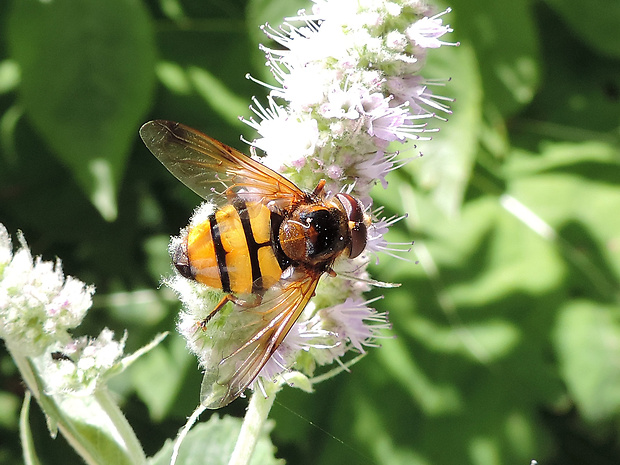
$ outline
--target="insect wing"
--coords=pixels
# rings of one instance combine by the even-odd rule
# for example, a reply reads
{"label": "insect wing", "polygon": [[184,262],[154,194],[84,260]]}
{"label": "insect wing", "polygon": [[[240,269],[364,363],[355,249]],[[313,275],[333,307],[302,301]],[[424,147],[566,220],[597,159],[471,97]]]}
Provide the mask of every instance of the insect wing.
{"label": "insect wing", "polygon": [[247,387],[251,384],[274,353],[299,317],[313,295],[321,274],[297,271],[301,276],[297,279],[288,279],[268,292],[260,305],[249,309],[238,307],[227,318],[227,322],[243,312],[243,326],[232,331],[234,337],[238,337],[242,331],[247,331],[248,337],[241,337],[238,347],[228,350],[229,354],[220,354],[221,358],[212,358],[205,371],[201,391],[201,403],[208,408],[216,409],[227,405],[242,394]]}
{"label": "insect wing", "polygon": [[[265,203],[275,199],[280,202],[297,203],[305,197],[305,193],[291,182],[279,174],[240,152],[183,124],[161,120],[146,122],[140,129],[140,135],[146,146],[171,173],[202,198],[222,204],[234,196],[244,192],[247,200],[259,201]],[[218,195],[223,190],[226,195]]]}

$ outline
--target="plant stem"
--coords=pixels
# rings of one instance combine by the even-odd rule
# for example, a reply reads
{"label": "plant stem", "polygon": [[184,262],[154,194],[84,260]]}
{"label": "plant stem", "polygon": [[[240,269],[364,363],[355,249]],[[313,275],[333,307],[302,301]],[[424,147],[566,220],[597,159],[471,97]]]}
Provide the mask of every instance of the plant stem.
{"label": "plant stem", "polygon": [[277,389],[270,392],[266,398],[260,390],[254,392],[250,400],[243,424],[228,465],[248,465],[250,461],[264,424],[267,418],[274,401]]}
{"label": "plant stem", "polygon": [[179,455],[180,448],[185,438],[193,426],[198,420],[199,416],[207,409],[201,403],[194,411],[188,419],[186,423],[180,432],[174,444],[170,462],[170,465],[175,465]]}
{"label": "plant stem", "polygon": [[146,457],[141,445],[133,430],[117,404],[113,401],[109,392],[105,385],[96,391],[94,396],[96,400],[114,426],[115,431],[119,434],[123,442],[118,444],[125,447],[128,455],[131,459],[133,464],[137,465],[146,463]]}

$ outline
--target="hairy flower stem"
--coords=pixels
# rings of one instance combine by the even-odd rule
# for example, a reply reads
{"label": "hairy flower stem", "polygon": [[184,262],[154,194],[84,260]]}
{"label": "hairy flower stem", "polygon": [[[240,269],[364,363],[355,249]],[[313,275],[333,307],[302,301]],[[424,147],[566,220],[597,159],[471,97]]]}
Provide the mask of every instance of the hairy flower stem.
{"label": "hairy flower stem", "polygon": [[274,389],[270,386],[266,386],[268,395],[266,396],[258,389],[252,394],[239,436],[230,459],[228,465],[248,465],[250,461],[264,425],[274,401],[277,392],[279,388]]}

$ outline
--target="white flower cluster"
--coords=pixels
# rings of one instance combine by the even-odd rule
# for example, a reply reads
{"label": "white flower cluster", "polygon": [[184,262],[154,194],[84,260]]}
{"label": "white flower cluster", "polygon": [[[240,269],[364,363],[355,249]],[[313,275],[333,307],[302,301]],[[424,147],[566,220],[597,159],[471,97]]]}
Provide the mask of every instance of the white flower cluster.
{"label": "white flower cluster", "polygon": [[429,129],[425,121],[439,112],[450,113],[444,97],[433,95],[428,86],[439,83],[427,81],[417,74],[423,66],[428,48],[435,48],[447,43],[440,40],[441,36],[453,30],[442,22],[441,16],[449,11],[432,16],[425,2],[418,0],[315,0],[311,13],[302,12],[287,21],[277,30],[265,26],[266,35],[285,49],[264,49],[269,67],[280,86],[268,86],[271,90],[266,108],[255,99],[254,111],[258,119],[245,120],[261,135],[252,144],[266,152],[264,163],[309,187],[324,177],[328,182],[327,188],[337,192],[345,184],[354,184],[353,193],[368,205],[370,188],[378,180],[386,187],[385,175],[399,165],[394,160],[394,154],[387,152],[389,142],[421,138]]}
{"label": "white flower cluster", "polygon": [[118,364],[122,357],[126,339],[126,335],[119,341],[114,340],[114,332],[105,327],[97,338],[82,337],[74,340],[65,345],[57,344],[51,354],[52,363],[44,363],[42,369],[43,376],[48,394],[57,393],[69,393],[81,395],[92,395],[105,375],[109,374]]}
{"label": "white flower cluster", "polygon": [[[54,263],[33,257],[22,235],[18,235],[20,246],[14,254],[10,237],[5,227],[0,223],[0,336],[14,356],[37,358],[45,361],[41,371],[53,373],[52,378],[43,376],[45,382],[54,386],[54,390],[78,390],[76,378],[90,385],[112,365],[111,360],[117,360],[120,356],[117,349],[123,345],[112,340],[112,331],[104,330],[94,342],[83,339],[74,340],[69,332],[81,323],[92,303],[93,286],[88,286],[77,279],[63,274],[60,259]],[[73,371],[73,379],[65,376],[67,371]],[[61,367],[65,374],[60,377],[56,376]],[[110,356],[110,346],[115,356]],[[69,381],[66,385],[62,380]]]}
{"label": "white flower cluster", "polygon": [[94,289],[71,277],[65,278],[59,260],[55,263],[44,261],[39,257],[33,258],[23,237],[19,236],[20,247],[13,256],[11,240],[4,226],[0,225],[0,334],[3,339],[18,342],[14,345],[24,351],[26,355],[38,355],[56,341],[68,342],[70,337],[67,331],[79,325],[91,305],[91,299]]}
{"label": "white flower cluster", "polygon": [[[267,106],[255,99],[252,109],[256,116],[244,121],[260,135],[251,144],[267,153],[261,161],[306,189],[310,189],[322,179],[326,180],[326,191],[345,191],[358,198],[369,209],[372,201],[369,193],[372,186],[379,181],[386,188],[386,174],[403,164],[388,147],[391,142],[421,139],[429,131],[428,122],[439,113],[449,114],[448,98],[434,95],[428,87],[432,85],[444,85],[442,81],[428,81],[418,74],[424,65],[427,49],[456,44],[444,42],[440,38],[453,30],[442,22],[442,16],[450,10],[434,15],[423,0],[313,0],[312,12],[301,11],[277,29],[265,26],[263,30],[280,48],[263,48],[270,69],[278,84],[274,86],[262,83],[270,89]],[[335,264],[336,277],[322,279],[314,297],[258,376],[269,381],[293,365],[310,375],[316,366],[337,361],[350,349],[363,353],[389,324],[385,313],[378,313],[362,296],[373,283],[366,270],[371,255],[379,251],[403,251],[390,248],[383,236],[391,225],[400,218],[382,218],[369,227],[366,251],[354,260],[344,260]],[[177,329],[187,338],[189,348],[197,354],[203,366],[208,367],[219,354],[231,353],[214,342],[221,328],[200,330],[196,322],[205,317],[219,298],[195,283],[177,276],[167,283],[177,291],[185,306]],[[224,321],[218,315],[208,323]]]}

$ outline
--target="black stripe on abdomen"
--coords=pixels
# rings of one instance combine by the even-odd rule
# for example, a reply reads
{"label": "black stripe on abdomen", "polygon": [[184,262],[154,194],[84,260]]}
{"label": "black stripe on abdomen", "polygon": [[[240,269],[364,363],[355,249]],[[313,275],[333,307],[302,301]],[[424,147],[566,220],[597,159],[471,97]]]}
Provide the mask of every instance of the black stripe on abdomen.
{"label": "black stripe on abdomen", "polygon": [[261,282],[262,274],[260,268],[260,264],[258,256],[258,250],[262,247],[271,245],[271,243],[267,242],[259,244],[255,240],[246,203],[241,199],[236,199],[233,205],[237,212],[241,221],[248,249],[252,275],[252,292],[254,293],[263,289]]}
{"label": "black stripe on abdomen", "polygon": [[226,263],[226,251],[223,246],[221,240],[219,226],[215,217],[215,213],[209,216],[210,228],[213,243],[220,277],[223,291],[231,293],[230,280]]}

